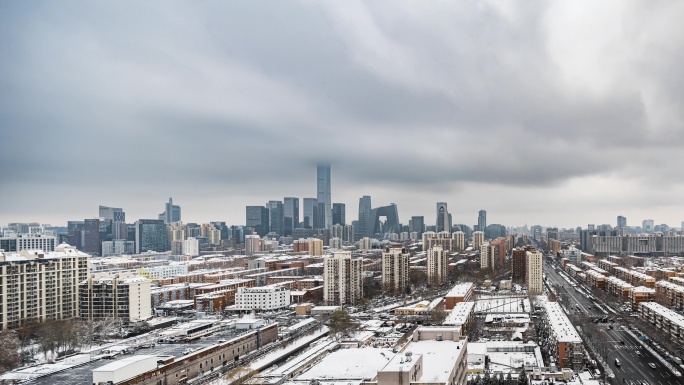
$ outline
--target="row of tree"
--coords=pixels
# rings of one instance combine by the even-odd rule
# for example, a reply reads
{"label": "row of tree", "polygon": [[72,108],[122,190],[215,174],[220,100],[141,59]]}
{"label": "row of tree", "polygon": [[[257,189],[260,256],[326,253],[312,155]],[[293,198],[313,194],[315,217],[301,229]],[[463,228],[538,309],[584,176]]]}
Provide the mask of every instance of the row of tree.
{"label": "row of tree", "polygon": [[505,376],[502,374],[491,376],[488,371],[482,376],[478,374],[475,378],[470,379],[467,381],[467,385],[528,385],[529,381],[527,375],[522,368],[518,374],[517,379],[513,379],[511,372],[510,372]]}

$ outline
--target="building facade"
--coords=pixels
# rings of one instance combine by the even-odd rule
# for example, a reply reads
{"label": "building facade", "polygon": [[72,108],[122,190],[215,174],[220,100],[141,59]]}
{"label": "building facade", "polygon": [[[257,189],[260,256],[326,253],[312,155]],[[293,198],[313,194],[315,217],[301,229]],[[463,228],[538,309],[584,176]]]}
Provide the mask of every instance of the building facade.
{"label": "building facade", "polygon": [[133,273],[97,273],[80,282],[78,293],[79,299],[80,317],[87,320],[111,318],[120,319],[126,322],[144,320],[148,319],[152,316],[151,307],[151,281],[143,276],[139,276]]}
{"label": "building facade", "polygon": [[531,251],[526,251],[526,273],[527,291],[531,294],[540,294],[543,290],[543,256],[540,252],[529,250]]}
{"label": "building facade", "polygon": [[332,255],[325,258],[323,275],[324,285],[324,302],[328,305],[335,305],[354,304],[363,297],[362,263],[362,259],[358,258],[352,258],[350,252],[334,252]]}
{"label": "building facade", "polygon": [[284,287],[271,286],[265,287],[239,287],[235,297],[235,309],[243,311],[266,311],[287,308],[290,304],[290,290]]}
{"label": "building facade", "polygon": [[401,246],[395,247],[390,246],[383,251],[382,256],[382,284],[384,290],[396,293],[405,293],[409,285],[409,264],[410,254],[403,248]]}
{"label": "building facade", "polygon": [[428,285],[433,286],[444,284],[447,280],[448,264],[447,252],[440,246],[435,246],[427,250],[427,277]]}

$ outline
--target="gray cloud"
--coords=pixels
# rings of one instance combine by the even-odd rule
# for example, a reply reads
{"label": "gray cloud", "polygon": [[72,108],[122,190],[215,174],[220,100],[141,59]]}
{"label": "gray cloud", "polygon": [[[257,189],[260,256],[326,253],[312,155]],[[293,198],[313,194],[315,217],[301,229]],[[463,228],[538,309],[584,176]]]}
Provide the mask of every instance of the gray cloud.
{"label": "gray cloud", "polygon": [[684,35],[680,27],[684,6],[676,2],[473,2],[331,2],[246,2],[160,3],[148,3],[5,3],[0,5],[0,135],[3,175],[0,223],[26,219],[59,224],[69,219],[93,216],[98,203],[125,207],[131,218],[154,217],[169,195],[182,205],[186,220],[244,222],[244,206],[287,196],[315,196],[315,161],[327,160],[333,163],[333,200],[347,203],[347,218],[354,218],[359,195],[371,194],[376,204],[398,203],[402,219],[421,214],[431,223],[436,200],[448,200],[458,222],[473,223],[478,209],[487,208],[494,221],[509,224],[536,223],[575,226],[590,222],[609,223],[620,213],[635,221],[647,217],[676,226],[683,219],[681,203],[684,149],[684,72]]}

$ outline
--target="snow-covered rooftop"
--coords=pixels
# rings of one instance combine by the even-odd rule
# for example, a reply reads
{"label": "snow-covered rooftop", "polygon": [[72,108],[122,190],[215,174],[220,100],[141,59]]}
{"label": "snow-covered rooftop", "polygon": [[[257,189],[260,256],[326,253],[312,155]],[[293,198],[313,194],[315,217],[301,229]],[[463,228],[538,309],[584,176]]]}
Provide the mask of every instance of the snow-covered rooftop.
{"label": "snow-covered rooftop", "polygon": [[562,310],[560,305],[556,302],[544,302],[543,304],[545,309],[548,322],[555,340],[558,342],[581,343],[582,341],[574,327],[566,315]]}

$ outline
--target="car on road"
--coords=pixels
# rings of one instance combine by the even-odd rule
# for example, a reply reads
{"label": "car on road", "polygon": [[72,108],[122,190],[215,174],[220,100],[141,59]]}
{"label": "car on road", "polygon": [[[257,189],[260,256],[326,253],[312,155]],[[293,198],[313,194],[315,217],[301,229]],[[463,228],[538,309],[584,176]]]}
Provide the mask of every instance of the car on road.
{"label": "car on road", "polygon": [[623,340],[618,341],[620,342],[620,344],[624,345],[625,343],[625,341]]}
{"label": "car on road", "polygon": [[650,363],[647,365],[653,369],[656,369],[656,364],[654,363]]}
{"label": "car on road", "polygon": [[635,352],[637,356],[642,356],[642,355],[641,351],[638,350]]}

